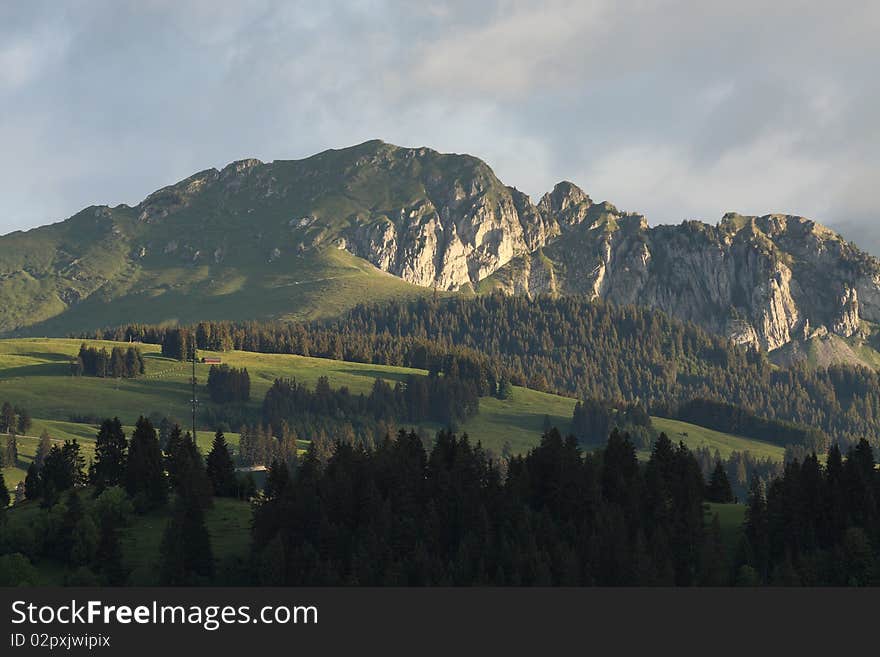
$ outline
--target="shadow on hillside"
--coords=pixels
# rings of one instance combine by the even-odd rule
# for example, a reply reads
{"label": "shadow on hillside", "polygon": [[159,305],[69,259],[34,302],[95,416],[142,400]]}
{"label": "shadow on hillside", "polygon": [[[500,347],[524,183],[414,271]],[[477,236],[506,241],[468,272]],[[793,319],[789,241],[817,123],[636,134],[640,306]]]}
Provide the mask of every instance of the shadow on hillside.
{"label": "shadow on hillside", "polygon": [[333,371],[355,376],[360,376],[375,379],[380,378],[386,381],[398,381],[405,382],[409,374],[405,373],[399,373],[376,369],[349,369],[341,368],[333,368]]}
{"label": "shadow on hillside", "polygon": [[63,375],[67,376],[71,375],[70,360],[65,358],[65,362],[59,362],[45,363],[7,368],[0,370],[0,380],[31,376],[56,376]]}

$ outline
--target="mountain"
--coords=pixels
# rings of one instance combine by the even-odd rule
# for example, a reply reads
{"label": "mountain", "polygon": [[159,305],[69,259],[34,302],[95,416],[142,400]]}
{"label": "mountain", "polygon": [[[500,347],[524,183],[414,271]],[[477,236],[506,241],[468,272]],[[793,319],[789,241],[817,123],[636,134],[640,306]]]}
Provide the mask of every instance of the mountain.
{"label": "mountain", "polygon": [[594,204],[570,183],[565,183],[538,204],[545,212],[573,220],[560,222],[562,235],[539,251],[515,259],[490,277],[481,287],[495,287],[508,292],[533,294],[543,292],[579,293],[620,303],[653,307],[701,325],[736,342],[773,350],[795,341],[807,341],[829,337],[867,339],[873,330],[862,322],[876,323],[880,318],[880,262],[851,245],[830,229],[803,217],[776,214],[757,217],[729,213],[715,226],[690,220],[675,226],[649,227],[643,215],[621,212],[608,203]]}
{"label": "mountain", "polygon": [[128,322],[191,322],[203,319],[307,318],[334,315],[359,302],[441,292],[503,290],[511,294],[572,293],[661,309],[738,341],[772,350],[813,341],[871,339],[873,322],[880,322],[880,263],[823,226],[805,218],[785,215],[754,217],[727,214],[717,226],[691,221],[675,226],[650,226],[642,215],[620,211],[608,202],[597,203],[572,182],[561,182],[535,204],[525,194],[502,183],[487,164],[474,157],[370,141],[351,148],[332,150],[301,160],[264,163],[252,158],[201,172],[152,194],[135,206],[91,207],[58,224],[0,237],[0,333],[59,334]]}

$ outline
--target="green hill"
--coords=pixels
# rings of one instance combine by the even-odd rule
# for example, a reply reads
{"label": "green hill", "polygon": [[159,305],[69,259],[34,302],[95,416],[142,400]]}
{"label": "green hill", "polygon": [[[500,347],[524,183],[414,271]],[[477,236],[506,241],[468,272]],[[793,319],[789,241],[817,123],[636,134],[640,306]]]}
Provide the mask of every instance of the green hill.
{"label": "green hill", "polygon": [[[78,438],[87,460],[91,454],[95,426],[80,419],[118,416],[130,430],[139,415],[157,413],[186,422],[190,416],[190,387],[191,365],[162,357],[158,345],[138,345],[145,357],[146,375],[135,379],[110,379],[71,376],[69,364],[83,341],[67,339],[22,338],[0,340],[0,399],[26,408],[35,419],[28,435],[18,437],[20,467],[3,469],[9,486],[20,481],[35,452],[40,432],[45,429],[57,440]],[[205,355],[216,355],[233,367],[247,367],[251,380],[251,408],[258,411],[266,391],[277,377],[292,377],[313,387],[320,376],[327,376],[333,387],[347,386],[354,394],[369,392],[376,378],[400,382],[411,374],[427,374],[421,370],[288,355],[236,352],[221,353],[199,352]],[[479,414],[460,428],[499,454],[507,441],[514,452],[523,452],[538,442],[547,415],[553,425],[568,429],[575,400],[514,386],[511,399],[481,398]],[[204,390],[209,365],[196,364],[196,376],[201,385],[202,409],[210,403]],[[213,431],[200,418],[198,438],[203,451],[209,447]],[[112,347],[118,343],[86,340],[89,345]],[[238,435],[227,434],[230,444],[237,445]],[[425,430],[437,430],[440,426],[427,424]]]}
{"label": "green hill", "polygon": [[457,189],[474,189],[488,204],[497,196],[510,194],[484,162],[469,156],[438,153],[429,149],[404,149],[375,140],[350,148],[327,151],[305,159],[264,163],[251,159],[233,163],[221,170],[209,169],[157,191],[136,206],[92,206],[60,223],[0,236],[0,334],[65,335],[133,321],[145,323],[189,323],[202,320],[306,318],[333,315],[361,301],[431,293],[429,289],[412,285],[379,269],[342,248],[356,226],[368,231],[413,208],[434,208],[431,198],[449,199]]}
{"label": "green hill", "polygon": [[672,419],[654,417],[651,422],[657,431],[665,432],[674,443],[682,442],[692,450],[701,447],[707,447],[713,452],[717,449],[723,459],[728,458],[733,451],[743,452],[748,451],[755,457],[782,461],[785,451],[783,447],[754,439],[721,432],[696,425]]}
{"label": "green hill", "polygon": [[[86,458],[91,457],[95,432],[93,419],[117,415],[130,430],[139,415],[156,413],[186,422],[190,416],[190,365],[162,357],[158,345],[139,344],[145,357],[146,375],[135,379],[108,379],[70,376],[70,363],[83,341],[70,339],[21,338],[0,340],[0,399],[25,407],[35,419],[28,435],[18,437],[19,467],[3,469],[9,487],[21,480],[36,450],[39,435],[44,429],[56,440],[78,438]],[[479,414],[465,422],[461,429],[499,454],[507,442],[514,453],[523,453],[537,443],[547,421],[567,432],[576,400],[514,386],[511,399],[481,398]],[[277,377],[293,377],[312,387],[320,376],[327,376],[333,387],[347,386],[354,394],[369,392],[376,377],[391,381],[403,380],[411,374],[427,374],[421,370],[289,355],[234,351],[214,354],[233,367],[247,367],[251,378],[251,409],[258,410],[266,391]],[[683,440],[690,448],[705,445],[727,457],[732,450],[750,450],[754,455],[782,459],[783,449],[763,442],[731,435],[672,420],[653,418],[655,429],[666,432],[673,441]],[[214,430],[199,417],[198,435],[201,448],[207,451]],[[210,405],[203,387],[209,366],[197,363],[196,376],[201,385],[202,412]],[[88,344],[111,348],[118,343],[86,340]],[[227,436],[230,443],[237,446],[238,435],[230,432]],[[442,427],[427,424],[422,428],[432,431]]]}

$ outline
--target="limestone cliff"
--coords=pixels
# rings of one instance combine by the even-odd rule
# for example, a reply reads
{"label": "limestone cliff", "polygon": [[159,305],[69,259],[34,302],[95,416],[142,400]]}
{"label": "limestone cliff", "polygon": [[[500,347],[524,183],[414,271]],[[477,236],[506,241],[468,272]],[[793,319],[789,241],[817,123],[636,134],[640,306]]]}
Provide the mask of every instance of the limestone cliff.
{"label": "limestone cliff", "polygon": [[401,279],[392,283],[405,294],[406,283],[447,291],[499,289],[511,294],[568,293],[657,308],[743,343],[773,350],[791,343],[829,335],[849,339],[871,329],[864,322],[880,322],[880,263],[826,228],[800,216],[726,214],[717,226],[689,220],[679,225],[650,227],[644,216],[619,210],[609,202],[595,202],[573,182],[561,182],[534,204],[527,195],[502,183],[487,164],[475,157],[371,141],[349,148],[326,151],[305,159],[265,163],[250,158],[199,173],[151,194],[136,206],[91,207],[58,224],[0,237],[0,333],[59,319],[47,326],[91,328],[129,321],[134,307],[141,321],[175,321],[182,316],[201,318],[201,306],[214,318],[308,316],[339,310],[370,295],[334,299],[354,274],[375,277],[382,294],[393,294],[388,279],[363,262]]}

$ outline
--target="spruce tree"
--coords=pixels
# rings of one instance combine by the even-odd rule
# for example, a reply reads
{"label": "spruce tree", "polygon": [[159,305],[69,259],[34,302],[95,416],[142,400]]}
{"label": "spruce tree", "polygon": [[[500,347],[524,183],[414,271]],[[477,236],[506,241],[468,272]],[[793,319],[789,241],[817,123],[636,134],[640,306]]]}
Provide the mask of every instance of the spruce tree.
{"label": "spruce tree", "polygon": [[172,486],[177,495],[185,498],[203,509],[209,507],[212,502],[213,490],[211,481],[208,477],[203,460],[191,435],[187,432],[169,459],[169,469],[172,474],[171,480]]}
{"label": "spruce tree", "polygon": [[209,535],[205,523],[202,509],[195,499],[179,496],[175,502],[173,515],[165,529],[160,547],[160,580],[163,585],[190,585],[198,583],[200,578],[210,578],[214,572],[213,554]]}
{"label": "spruce tree", "polygon": [[274,460],[268,468],[264,490],[264,493],[267,499],[275,499],[280,497],[288,487],[290,483],[290,475],[289,470],[286,464],[279,460]]}
{"label": "spruce tree", "polygon": [[96,568],[102,575],[107,585],[114,586],[119,586],[125,583],[126,573],[123,565],[121,544],[118,535],[116,523],[111,516],[103,516],[100,523],[100,535],[96,553]]}
{"label": "spruce tree", "polygon": [[11,433],[15,431],[16,427],[16,415],[13,406],[8,401],[3,403],[2,408],[0,411],[0,433]]}
{"label": "spruce tree", "polygon": [[744,533],[753,551],[754,564],[747,564],[754,567],[763,581],[767,580],[769,564],[769,522],[767,502],[761,482],[755,476],[751,481],[745,518]]}
{"label": "spruce tree", "polygon": [[34,458],[33,463],[36,467],[37,470],[41,469],[50,450],[52,445],[50,434],[44,429],[41,433],[40,438]]}
{"label": "spruce tree", "polygon": [[167,501],[167,489],[162,456],[155,430],[149,420],[141,416],[138,421],[131,438],[124,481],[126,490],[142,510],[163,506]]}
{"label": "spruce tree", "polygon": [[83,520],[84,512],[82,502],[76,490],[72,490],[67,498],[66,503],[57,532],[57,537],[54,543],[56,558],[65,563],[74,564],[73,553],[76,527]]}
{"label": "spruce tree", "polygon": [[0,469],[0,514],[8,507],[10,503],[10,497],[5,481],[2,471]]}
{"label": "spruce tree", "polygon": [[28,468],[24,482],[25,498],[29,500],[34,500],[40,497],[42,491],[41,476],[38,468],[35,462],[32,462]]}
{"label": "spruce tree", "polygon": [[125,469],[127,441],[120,421],[118,417],[111,420],[107,419],[103,422],[96,437],[95,450],[95,460],[90,469],[90,483],[96,487],[96,493],[98,494],[108,487],[121,484],[125,475]]}
{"label": "spruce tree", "polygon": [[183,517],[175,510],[164,531],[160,545],[159,572],[159,584],[166,586],[180,586],[188,584],[185,560],[185,547],[182,540],[183,526]]}
{"label": "spruce tree", "polygon": [[164,449],[166,469],[168,470],[169,478],[172,486],[176,486],[176,469],[177,461],[183,440],[183,436],[182,431],[179,425],[175,423],[168,429],[167,438]]}
{"label": "spruce tree", "polygon": [[709,480],[706,493],[706,497],[709,502],[724,504],[732,503],[734,498],[730,483],[723,464],[718,460]]}
{"label": "spruce tree", "polygon": [[215,435],[211,450],[206,458],[206,470],[213,487],[214,494],[223,497],[233,497],[237,495],[238,484],[234,465],[223,432],[218,430]]}

